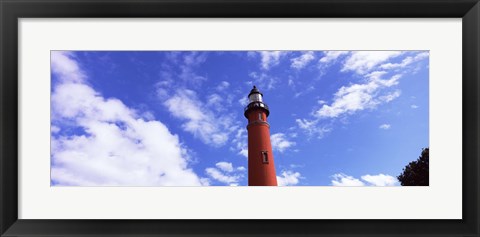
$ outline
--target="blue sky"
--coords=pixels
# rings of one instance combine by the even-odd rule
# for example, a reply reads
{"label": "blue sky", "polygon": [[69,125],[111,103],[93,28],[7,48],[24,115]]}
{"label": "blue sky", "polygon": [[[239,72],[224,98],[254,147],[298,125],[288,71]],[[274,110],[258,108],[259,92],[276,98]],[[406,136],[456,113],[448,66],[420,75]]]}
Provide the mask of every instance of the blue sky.
{"label": "blue sky", "polygon": [[395,178],[409,162],[417,159],[423,147],[429,147],[429,55],[428,51],[139,51],[51,51],[51,89],[51,184],[62,186],[247,186],[247,141],[246,120],[243,113],[249,91],[255,84],[264,95],[264,100],[270,108],[269,122],[278,183],[282,185],[313,186],[386,186],[399,185]]}

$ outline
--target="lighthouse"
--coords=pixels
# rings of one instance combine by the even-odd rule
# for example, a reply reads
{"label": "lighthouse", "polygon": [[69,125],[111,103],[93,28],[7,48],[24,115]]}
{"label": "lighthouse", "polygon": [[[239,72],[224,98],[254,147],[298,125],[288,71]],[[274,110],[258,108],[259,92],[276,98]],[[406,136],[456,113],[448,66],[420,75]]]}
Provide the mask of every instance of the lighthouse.
{"label": "lighthouse", "polygon": [[277,182],[275,169],[274,160],[270,138],[269,124],[266,119],[269,115],[269,108],[263,101],[263,94],[254,86],[248,95],[249,103],[244,110],[244,114],[248,121],[247,129],[248,131],[248,186],[277,186]]}

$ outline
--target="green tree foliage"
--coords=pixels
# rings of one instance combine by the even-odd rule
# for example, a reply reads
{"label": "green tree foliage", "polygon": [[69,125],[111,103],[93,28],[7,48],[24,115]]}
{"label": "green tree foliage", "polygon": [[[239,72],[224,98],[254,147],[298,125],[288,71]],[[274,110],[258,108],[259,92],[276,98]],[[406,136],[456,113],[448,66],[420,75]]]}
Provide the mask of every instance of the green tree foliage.
{"label": "green tree foliage", "polygon": [[400,182],[402,186],[429,186],[429,148],[423,148],[420,157],[415,161],[410,162],[403,170],[403,171],[397,178]]}

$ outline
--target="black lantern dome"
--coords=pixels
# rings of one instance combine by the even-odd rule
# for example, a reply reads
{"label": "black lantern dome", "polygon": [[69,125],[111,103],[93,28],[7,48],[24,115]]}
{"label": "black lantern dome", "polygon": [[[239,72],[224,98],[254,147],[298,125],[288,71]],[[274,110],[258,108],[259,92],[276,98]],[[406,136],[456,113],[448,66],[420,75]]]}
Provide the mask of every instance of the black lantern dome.
{"label": "black lantern dome", "polygon": [[254,85],[252,90],[250,92],[248,96],[252,95],[250,94],[256,94],[254,93],[261,94],[263,97],[263,94],[261,93],[260,92],[256,86]]}

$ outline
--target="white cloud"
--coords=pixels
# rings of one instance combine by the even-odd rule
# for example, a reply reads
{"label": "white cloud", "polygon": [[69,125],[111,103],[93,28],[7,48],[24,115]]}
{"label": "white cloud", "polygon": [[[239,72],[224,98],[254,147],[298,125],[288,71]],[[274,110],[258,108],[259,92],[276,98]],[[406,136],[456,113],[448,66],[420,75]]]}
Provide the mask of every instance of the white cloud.
{"label": "white cloud", "polygon": [[318,119],[314,120],[300,119],[296,119],[295,122],[297,123],[298,127],[304,131],[309,135],[317,135],[318,139],[323,138],[323,136],[327,133],[331,131],[331,127],[323,125],[319,125],[319,121]]}
{"label": "white cloud", "polygon": [[61,129],[57,126],[51,125],[51,133],[56,133],[60,132]]}
{"label": "white cloud", "polygon": [[429,52],[420,52],[422,53],[417,53],[419,54],[415,55],[414,60],[415,61],[421,60],[425,58],[428,58],[429,56]]}
{"label": "white cloud", "polygon": [[335,174],[332,176],[333,180],[331,180],[331,184],[334,186],[365,186],[365,184],[361,181],[360,180],[342,173],[337,173],[339,174]]}
{"label": "white cloud", "polygon": [[221,170],[225,172],[232,173],[230,172],[241,171],[245,171],[246,169],[245,167],[241,166],[235,168],[232,163],[223,161],[215,164],[216,167]]}
{"label": "white cloud", "polygon": [[380,68],[389,70],[391,69],[404,68],[415,62],[416,62],[428,57],[429,56],[429,52],[423,52],[413,56],[415,57],[409,56],[405,58],[399,63],[388,63],[380,65]]}
{"label": "white cloud", "polygon": [[52,122],[61,127],[66,127],[79,132],[72,134],[52,134],[51,160],[52,158],[51,177],[52,181],[55,185],[76,186],[196,186],[206,184],[188,166],[189,157],[185,148],[180,144],[178,136],[171,134],[167,127],[159,121],[146,121],[133,110],[124,105],[120,100],[112,98],[107,99],[103,97],[91,87],[82,83],[87,80],[86,74],[82,71],[72,55],[57,51],[52,53],[51,61],[52,65],[52,73],[61,79],[54,87],[52,95]]}
{"label": "white cloud", "polygon": [[334,118],[346,113],[351,114],[357,111],[374,108],[381,103],[389,102],[400,95],[400,90],[390,94],[380,94],[381,90],[398,84],[398,81],[401,75],[395,75],[387,80],[380,78],[387,72],[372,72],[366,76],[368,82],[364,84],[355,84],[347,86],[342,86],[334,95],[334,99],[331,105],[324,104],[320,109],[315,112],[315,115],[319,118]]}
{"label": "white cloud", "polygon": [[379,86],[372,82],[368,84],[356,84],[346,87],[342,87],[335,93],[334,102],[330,105],[324,105],[315,113],[319,117],[337,117],[344,113],[351,113],[356,111],[374,107],[379,103],[374,100],[373,93],[377,88]]}
{"label": "white cloud", "polygon": [[291,79],[289,79],[288,82],[288,86],[293,86],[294,85],[294,81]]}
{"label": "white cloud", "polygon": [[[176,88],[193,88],[197,89],[201,87],[203,83],[209,79],[205,76],[199,74],[195,70],[197,67],[206,61],[207,53],[193,52],[186,53],[182,52],[170,52],[165,54],[166,58],[168,59],[161,64],[160,79],[155,85],[157,96],[162,101],[170,97]],[[221,82],[219,86],[223,85]]]}
{"label": "white cloud", "polygon": [[245,157],[246,158],[248,158],[248,145],[247,140],[248,142],[247,130],[243,128],[239,129],[238,129],[236,134],[232,142],[236,147],[236,150],[238,150],[238,154]]}
{"label": "white cloud", "polygon": [[155,117],[153,113],[149,111],[145,111],[141,113],[141,117],[147,120],[147,121],[150,120],[155,120]]}
{"label": "white cloud", "polygon": [[[381,105],[392,101],[401,96],[401,91],[395,88],[403,74],[409,72],[405,70],[399,71],[393,69],[412,64],[429,56],[429,52],[422,52],[415,55],[403,58],[402,62],[397,65],[389,62],[390,60],[410,52],[394,51],[357,51],[353,52],[339,51],[326,51],[324,57],[319,60],[319,63],[327,64],[336,60],[343,55],[346,55],[343,63],[343,67],[340,71],[354,71],[354,77],[362,77],[362,81],[357,83],[352,83],[342,86],[334,93],[330,103],[323,100],[319,101],[319,107],[314,108],[312,114],[313,118],[302,118],[296,119],[297,126],[309,134],[319,133],[321,137],[328,129],[325,130],[325,119],[332,118],[339,118],[346,121],[347,115],[351,115],[364,110],[373,110],[377,108]],[[411,106],[411,108],[417,108],[416,104]]]}
{"label": "white cloud", "polygon": [[222,161],[222,162],[215,163],[217,168],[206,168],[205,171],[206,172],[208,176],[217,181],[232,186],[238,186],[243,177],[243,173],[247,170],[242,166],[238,167],[237,168],[233,167],[232,163]]}
{"label": "white cloud", "polygon": [[261,61],[261,65],[263,69],[268,70],[272,67],[273,67],[279,64],[280,63],[280,59],[288,52],[282,51],[260,51]]}
{"label": "white cloud", "polygon": [[197,66],[205,62],[208,54],[196,51],[192,51],[184,55],[183,60],[185,65],[190,66]]}
{"label": "white cloud", "polygon": [[250,74],[249,72],[249,76],[254,79],[254,82],[253,82],[260,90],[264,90],[265,89],[269,90],[275,87],[275,85],[277,82],[276,78],[265,73],[264,72],[260,73],[255,72],[251,72]]}
{"label": "white cloud", "polygon": [[318,71],[318,77],[321,77],[327,73],[327,68],[329,67],[335,62],[343,55],[346,55],[350,53],[349,51],[323,51],[323,57],[321,57],[318,61],[317,65]]}
{"label": "white cloud", "polygon": [[281,174],[281,176],[277,176],[277,182],[278,186],[288,186],[295,185],[299,183],[299,179],[301,178],[301,174],[299,172],[287,171],[283,171]]}
{"label": "white cloud", "polygon": [[303,68],[309,63],[313,60],[315,59],[314,53],[313,51],[310,51],[303,53],[301,56],[291,59],[291,67],[299,70]]}
{"label": "white cloud", "polygon": [[323,57],[318,61],[321,63],[328,63],[334,61],[339,57],[342,55],[348,54],[350,52],[346,51],[324,51],[324,57]]}
{"label": "white cloud", "polygon": [[[166,55],[169,60],[170,64],[166,63],[162,64],[162,68],[161,75],[164,81],[170,82],[168,86],[162,85],[161,89],[165,90],[173,85],[177,81],[181,81],[182,85],[189,85],[193,87],[200,87],[203,82],[207,80],[207,77],[200,75],[195,72],[195,68],[205,62],[207,58],[207,53],[199,52],[190,52],[186,53],[182,52],[172,52]],[[156,92],[162,92],[161,90]]]}
{"label": "white cloud", "polygon": [[230,85],[231,84],[226,81],[222,81],[216,88],[216,90],[221,91],[223,91],[227,89]]}
{"label": "white cloud", "polygon": [[399,184],[396,178],[392,176],[383,174],[373,175],[369,175],[369,174],[361,176],[362,181],[358,179],[348,175],[341,173],[330,176],[334,179],[330,181],[333,186],[395,186],[399,185]]}
{"label": "white cloud", "polygon": [[378,127],[381,129],[387,130],[390,129],[391,125],[389,124],[383,124]]}
{"label": "white cloud", "polygon": [[223,171],[228,172],[233,172],[234,170],[232,163],[226,162],[218,162],[217,164],[216,162],[216,167]]}
{"label": "white cloud", "polygon": [[389,93],[379,97],[379,100],[385,102],[389,102],[397,98],[401,95],[401,92],[398,90],[395,91],[391,93]]}
{"label": "white cloud", "polygon": [[272,149],[277,151],[282,152],[289,148],[290,147],[295,145],[295,142],[290,141],[286,138],[285,134],[281,133],[271,134],[271,141]]}
{"label": "white cloud", "polygon": [[377,83],[379,87],[391,87],[397,85],[398,85],[399,82],[398,82],[402,75],[401,74],[397,74],[393,75],[390,79],[386,80],[387,79],[382,79],[382,75],[383,76],[388,72],[382,71],[375,71],[367,75],[366,76],[367,80],[373,82]]}
{"label": "white cloud", "polygon": [[414,104],[412,104],[411,107],[412,109],[416,109],[420,107]]}
{"label": "white cloud", "polygon": [[248,57],[251,58],[255,58],[257,56],[257,52],[255,51],[248,51],[247,54]]}
{"label": "white cloud", "polygon": [[298,126],[302,129],[310,130],[311,129],[317,124],[316,121],[311,121],[304,119],[296,119],[296,122]]}
{"label": "white cloud", "polygon": [[367,73],[372,70],[376,66],[390,59],[399,56],[404,52],[398,51],[354,51],[345,61],[343,66],[342,71],[353,71],[359,74],[363,74]]}
{"label": "white cloud", "polygon": [[398,180],[394,177],[389,175],[382,174],[374,175],[370,175],[366,174],[368,175],[361,176],[361,179],[367,182],[371,185],[376,186],[398,186],[399,184]]}
{"label": "white cloud", "polygon": [[249,102],[248,98],[246,97],[247,96],[243,97],[237,101],[243,106],[247,106]]}
{"label": "white cloud", "polygon": [[177,76],[180,78],[185,82],[189,84],[191,84],[196,87],[200,86],[203,82],[207,80],[207,78],[203,76],[196,74],[190,67],[182,66],[181,73]]}
{"label": "white cloud", "polygon": [[300,92],[295,93],[294,98],[298,98],[298,97],[309,93],[315,90],[315,87],[313,86],[309,86],[309,87]]}
{"label": "white cloud", "polygon": [[246,158],[248,158],[248,149],[246,148],[242,148],[239,152],[239,154],[245,157]]}
{"label": "white cloud", "polygon": [[156,89],[157,97],[163,99],[167,98],[169,95],[169,90],[173,85],[174,81],[171,77],[172,75],[166,72],[163,72],[162,75],[162,80],[156,83]]}
{"label": "white cloud", "polygon": [[223,183],[231,185],[238,185],[238,183],[240,179],[240,177],[236,175],[227,175],[215,168],[206,168],[206,170],[205,170],[208,176],[209,176],[215,180],[220,182]]}
{"label": "white cloud", "polygon": [[186,53],[180,53],[168,54],[170,59],[162,64],[161,81],[156,83],[156,89],[158,98],[166,109],[172,116],[180,120],[181,128],[185,131],[192,134],[196,138],[208,145],[219,147],[227,143],[229,137],[239,123],[235,122],[236,113],[228,112],[234,97],[228,90],[230,83],[226,81],[219,82],[214,88],[210,88],[211,93],[206,94],[205,97],[200,98],[196,91],[202,91],[201,83],[196,82],[208,79],[206,77],[198,80],[185,77],[185,72],[192,75],[197,75],[196,68],[207,60],[207,53],[192,52]]}
{"label": "white cloud", "polygon": [[207,96],[206,105],[209,108],[211,108],[216,111],[218,112],[222,112],[226,111],[226,105],[229,104],[227,99],[226,98],[219,95],[219,94],[214,93]]}
{"label": "white cloud", "polygon": [[231,126],[231,120],[223,115],[221,119],[216,118],[216,115],[199,101],[195,92],[187,89],[179,89],[175,94],[163,103],[172,115],[186,121],[182,126],[185,131],[189,132],[206,144],[217,146],[223,145],[228,139],[229,131],[225,129]]}
{"label": "white cloud", "polygon": [[407,58],[403,59],[401,63],[389,63],[383,64],[379,67],[382,69],[386,69],[388,70],[392,69],[401,68],[405,67],[413,62],[413,58],[411,57],[405,57]]}
{"label": "white cloud", "polygon": [[73,82],[78,83],[84,82],[86,76],[84,72],[80,69],[78,65],[74,59],[74,55],[72,53],[64,51],[51,51],[51,69],[60,80],[73,83]]}
{"label": "white cloud", "polygon": [[302,168],[306,166],[303,164],[290,164],[289,167],[293,169],[296,168]]}

